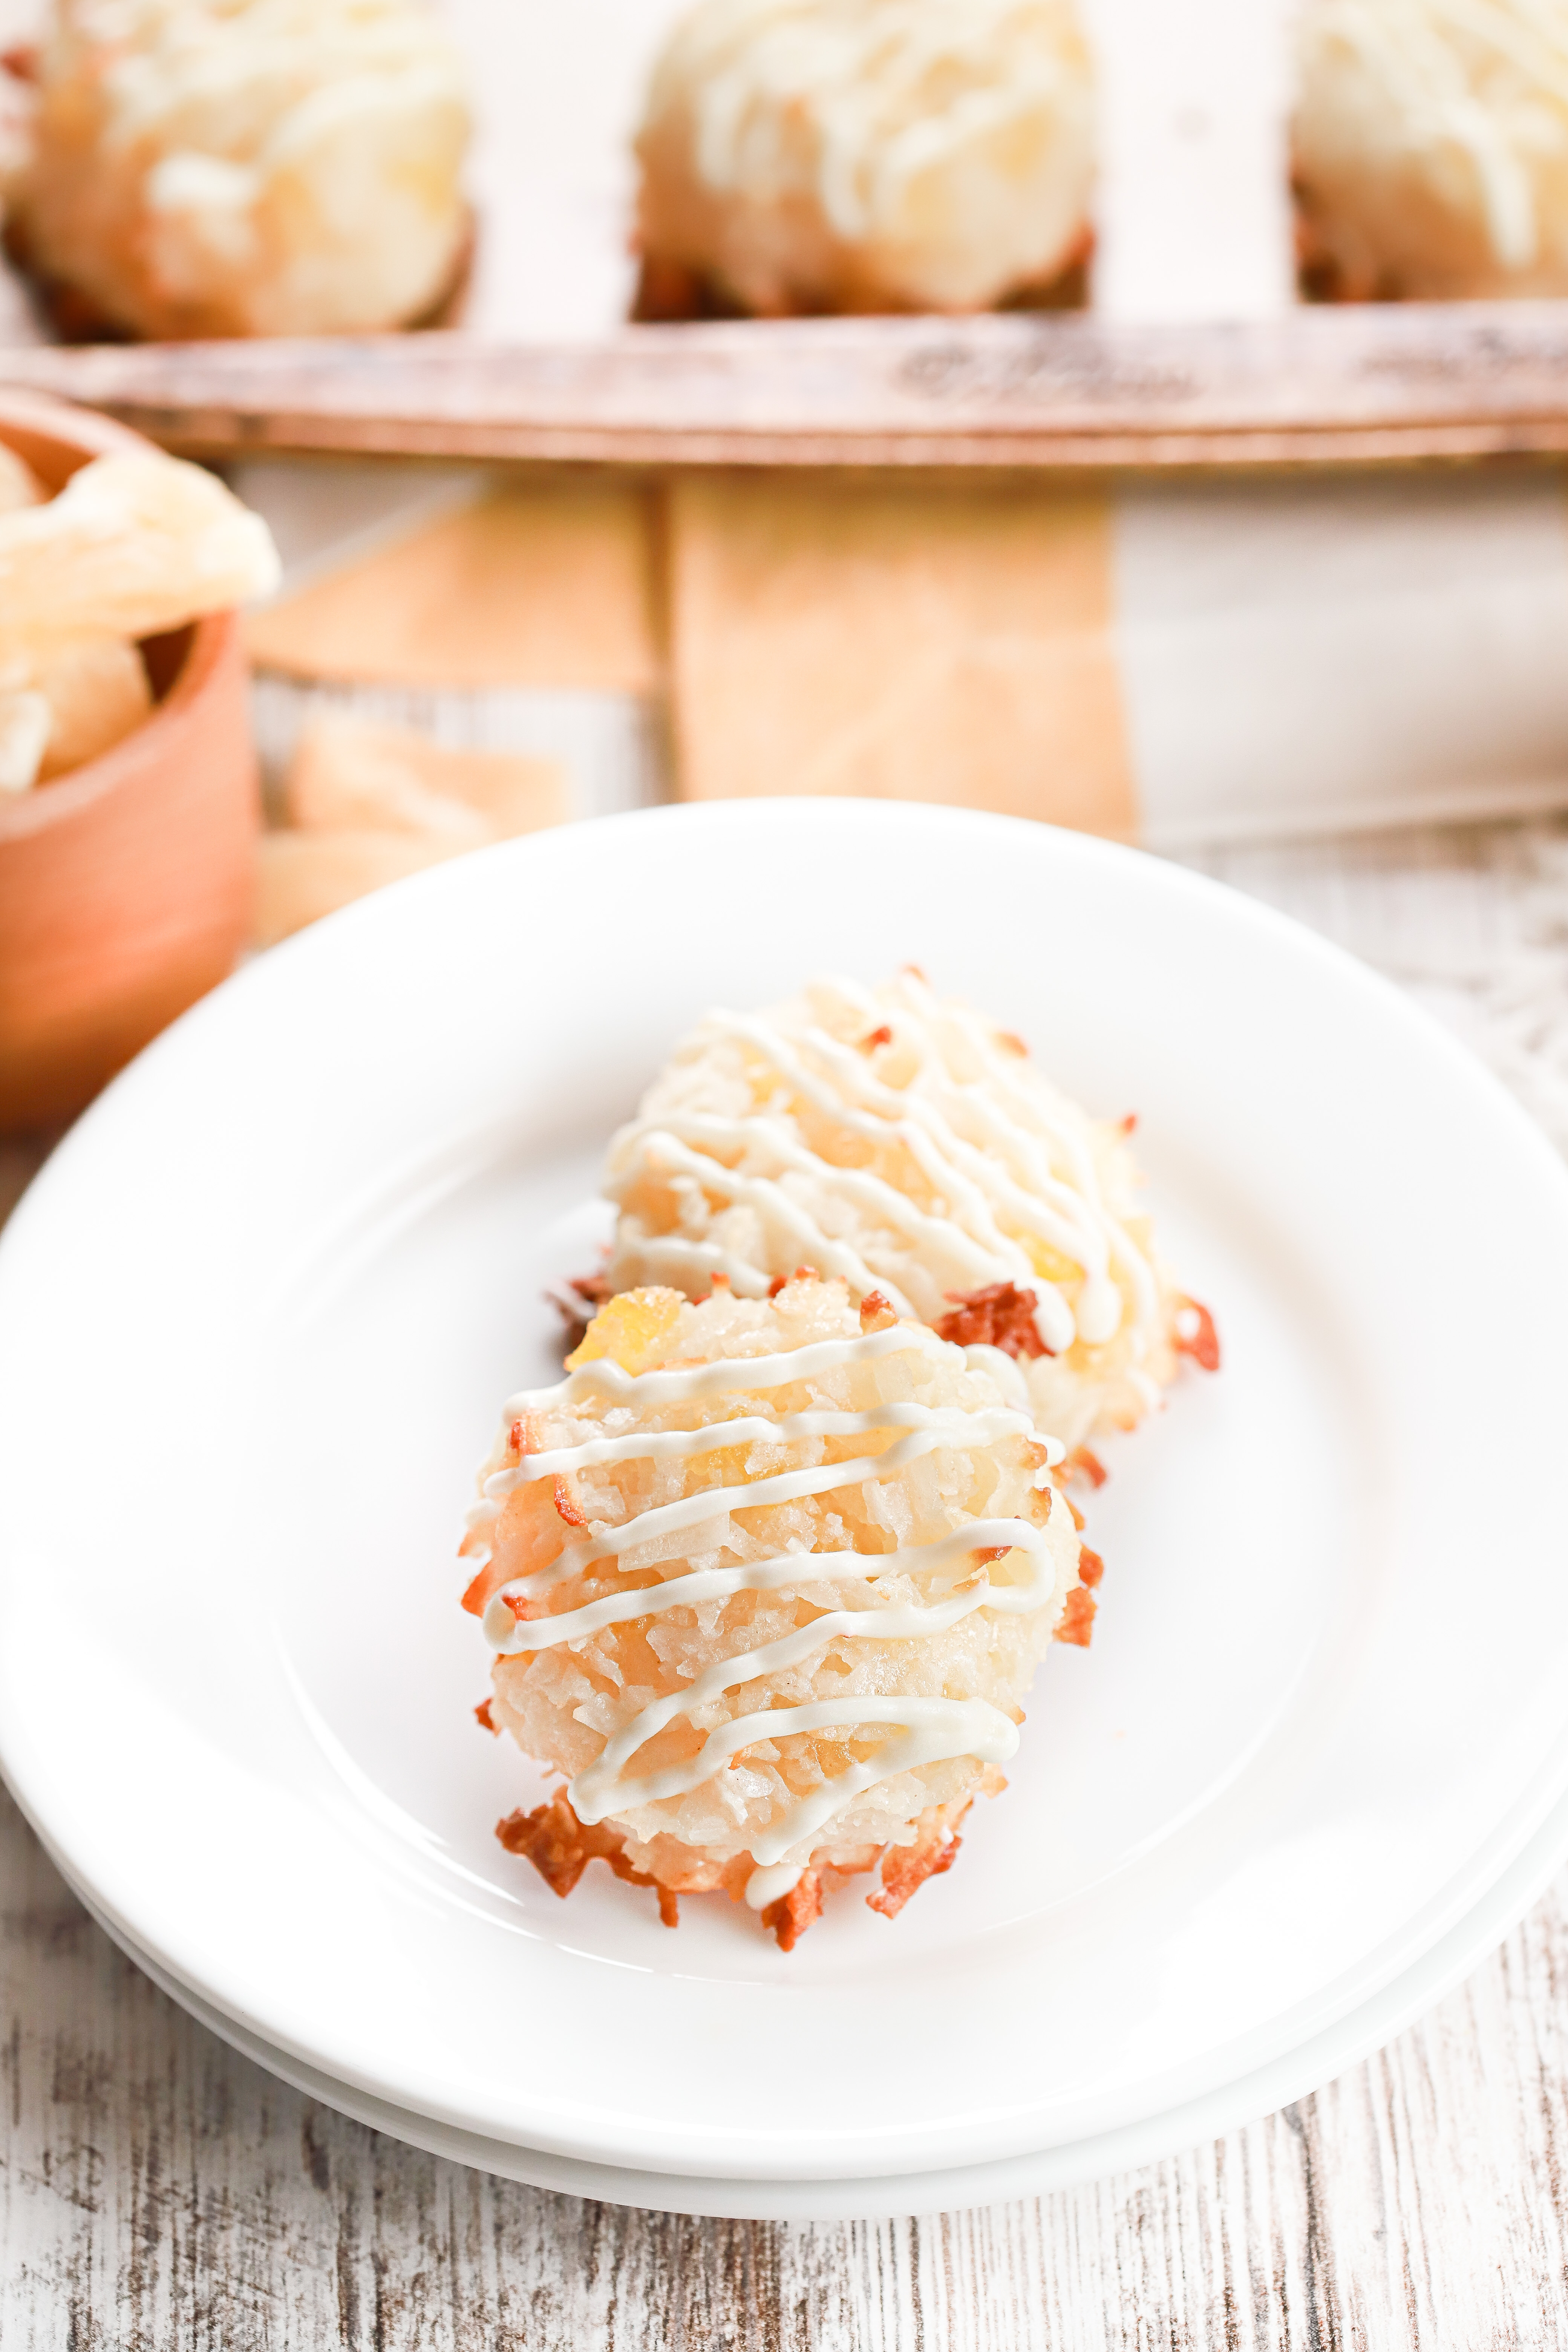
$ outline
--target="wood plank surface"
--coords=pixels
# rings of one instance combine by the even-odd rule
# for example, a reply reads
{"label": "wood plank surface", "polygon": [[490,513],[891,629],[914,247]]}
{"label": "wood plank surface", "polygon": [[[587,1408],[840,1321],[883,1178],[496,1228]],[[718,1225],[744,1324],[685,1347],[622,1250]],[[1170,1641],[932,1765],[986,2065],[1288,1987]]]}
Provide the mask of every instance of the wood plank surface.
{"label": "wood plank surface", "polygon": [[3,356],[5,378],[105,408],[172,447],[215,457],[279,449],[607,464],[1188,470],[1207,467],[1392,464],[1556,455],[1568,451],[1568,303],[1306,308],[1279,320],[1228,325],[1111,324],[1084,315],[1018,314],[965,319],[838,320],[630,328],[600,341],[554,346],[489,343],[450,333],[320,341],[13,350]]}
{"label": "wood plank surface", "polygon": [[[959,2214],[869,2224],[776,2225],[695,2221],[534,2192],[416,2152],[337,2116],[238,2057],[159,1993],[87,1918],[0,1790],[0,2347],[9,2352],[1545,2352],[1568,2343],[1568,1872],[1472,1978],[1373,2060],[1286,2111],[1160,2165],[1049,2197]],[[1294,912],[1399,977],[1479,1044],[1568,1148],[1568,824],[1532,824],[1218,851],[1191,861]],[[26,1153],[0,1150],[0,1213],[26,1173]]]}

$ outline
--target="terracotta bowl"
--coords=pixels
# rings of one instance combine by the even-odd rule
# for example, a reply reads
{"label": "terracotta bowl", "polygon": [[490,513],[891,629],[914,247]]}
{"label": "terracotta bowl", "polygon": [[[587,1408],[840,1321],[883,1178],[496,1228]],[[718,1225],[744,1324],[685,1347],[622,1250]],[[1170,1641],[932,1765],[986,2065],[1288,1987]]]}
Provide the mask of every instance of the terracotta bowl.
{"label": "terracotta bowl", "polygon": [[[260,798],[247,705],[243,647],[237,616],[224,613],[142,645],[155,704],[150,719],[107,753],[22,796],[0,795],[0,1132],[47,1126],[72,1115],[141,1047],[230,969],[248,928]],[[54,489],[93,456],[152,445],[105,418],[41,397],[0,389],[0,436]]]}

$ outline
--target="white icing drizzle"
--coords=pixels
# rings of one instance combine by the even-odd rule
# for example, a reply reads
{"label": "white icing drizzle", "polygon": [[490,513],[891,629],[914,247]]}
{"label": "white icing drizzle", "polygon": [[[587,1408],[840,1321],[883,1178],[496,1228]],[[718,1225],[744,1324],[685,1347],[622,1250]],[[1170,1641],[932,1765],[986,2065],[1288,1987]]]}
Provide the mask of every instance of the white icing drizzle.
{"label": "white icing drizzle", "polygon": [[[760,1909],[790,1890],[805,1864],[784,1858],[826,1826],[865,1788],[919,1766],[963,1755],[999,1763],[1016,1752],[1017,1730],[1008,1717],[984,1700],[857,1695],[742,1715],[710,1732],[695,1756],[637,1779],[626,1770],[643,1746],[679,1714],[694,1714],[740,1685],[797,1666],[835,1639],[919,1640],[942,1632],[981,1607],[1009,1615],[1033,1612],[1051,1599],[1056,1581],[1044,1529],[1016,1517],[979,1519],[932,1540],[881,1553],[789,1550],[764,1559],[682,1572],[655,1584],[623,1588],[557,1614],[519,1618],[511,1601],[531,1604],[590,1566],[749,1509],[874,1481],[937,1449],[985,1446],[1010,1433],[1036,1439],[1029,1413],[1013,1407],[933,1407],[906,1401],[851,1412],[818,1409],[773,1418],[746,1412],[692,1430],[653,1430],[544,1449],[488,1476],[469,1524],[493,1523],[518,1486],[627,1460],[682,1461],[733,1446],[900,1432],[884,1449],[699,1492],[639,1511],[622,1526],[595,1523],[544,1569],[510,1581],[489,1600],[482,1623],[498,1655],[528,1654],[584,1640],[602,1627],[764,1590],[814,1583],[844,1584],[847,1602],[769,1643],[721,1659],[689,1685],[646,1705],[570,1785],[571,1804],[584,1823],[691,1791],[753,1742],[840,1727],[887,1723],[896,1735],[793,1805],[752,1844],[755,1870],[746,1895]],[[789,1351],[634,1375],[605,1357],[580,1366],[557,1386],[509,1400],[506,1420],[541,1410],[562,1411],[594,1392],[653,1409],[775,1388],[899,1352],[952,1352],[928,1330],[909,1324]],[[965,1567],[977,1550],[1001,1549],[1027,1558],[1027,1580],[999,1585]],[[929,1580],[918,1603],[878,1599],[882,1579],[920,1574]]]}
{"label": "white icing drizzle", "polygon": [[794,1890],[804,1874],[805,1865],[784,1864],[753,1870],[748,1880],[744,1895],[746,1905],[759,1912]]}
{"label": "white icing drizzle", "polygon": [[854,1339],[816,1342],[801,1349],[752,1357],[731,1357],[681,1370],[631,1374],[608,1355],[580,1363],[563,1381],[539,1390],[518,1391],[503,1409],[511,1419],[534,1409],[563,1409],[594,1391],[653,1408],[812,1379],[827,1370],[917,1349],[941,1358],[950,1345],[919,1326],[912,1328],[891,1327]]}
{"label": "white icing drizzle", "polygon": [[[896,217],[906,182],[974,137],[977,129],[996,132],[1030,119],[1047,97],[1060,102],[1071,82],[1076,27],[1068,12],[1028,11],[1010,0],[942,7],[882,5],[879,9],[805,11],[789,0],[752,0],[719,20],[731,45],[728,56],[710,34],[710,53],[724,57],[724,65],[703,89],[698,139],[698,166],[710,185],[725,191],[744,189],[756,173],[760,104],[799,117],[808,107],[821,144],[817,160],[818,195],[825,214],[846,241],[869,236],[880,213]],[[963,96],[940,113],[924,93],[945,81]]]}
{"label": "white icing drizzle", "polygon": [[[1022,1081],[979,1016],[939,1002],[921,980],[902,974],[895,1003],[840,979],[819,983],[868,1024],[889,1027],[894,1046],[916,1058],[918,1076],[905,1087],[878,1078],[865,1052],[811,1022],[786,1032],[764,1018],[720,1012],[710,1016],[705,1034],[739,1040],[776,1071],[781,1091],[873,1146],[901,1145],[935,1196],[927,1210],[874,1171],[837,1166],[792,1133],[777,1097],[743,1116],[673,1109],[637,1120],[616,1138],[606,1192],[624,1208],[651,1174],[752,1210],[763,1230],[765,1258],[781,1265],[799,1257],[846,1280],[858,1297],[879,1287],[900,1315],[941,1315],[947,1295],[1010,1281],[1035,1292],[1040,1337],[1052,1354],[1062,1354],[1079,1336],[1093,1345],[1110,1339],[1124,1326],[1123,1297],[1111,1269],[1120,1269],[1131,1293],[1133,1354],[1144,1354],[1160,1318],[1154,1271],[1104,1201],[1092,1152],[1067,1106],[1058,1111],[1046,1089]],[[693,1290],[718,1270],[747,1296],[765,1286],[765,1270],[693,1234],[648,1235],[624,1222],[611,1280],[664,1278]],[[858,1209],[890,1234],[905,1286],[867,1258],[807,1206],[805,1197]],[[1083,1269],[1076,1301],[1039,1272],[1005,1217]],[[949,1032],[975,1076],[955,1076],[942,1048]],[[911,1275],[920,1276],[921,1297],[906,1295]]]}
{"label": "white icing drizzle", "polygon": [[692,1293],[700,1292],[719,1273],[726,1276],[736,1296],[758,1297],[767,1295],[769,1276],[723,1247],[679,1235],[661,1236],[645,1235],[638,1241],[639,1282],[668,1285]]}
{"label": "white icing drizzle", "polygon": [[[687,1147],[676,1126],[726,1125],[754,1146],[763,1142],[789,1166],[792,1148],[776,1124],[759,1118],[732,1123],[687,1121],[653,1126],[645,1131],[659,1169],[683,1172],[703,1187],[755,1208],[765,1229],[789,1235],[791,1250],[807,1253],[820,1274],[841,1276],[859,1297],[880,1286],[897,1313],[908,1315],[913,1311],[901,1291],[886,1276],[879,1281],[858,1253],[835,1240],[770,1177],[746,1175]],[[816,1160],[816,1166],[835,1179],[849,1173]],[[621,1197],[625,1187],[612,1182],[605,1187],[612,1198]],[[795,1156],[795,1165],[816,1156],[801,1152]],[[900,1198],[889,1185],[882,1187],[896,1202]]]}

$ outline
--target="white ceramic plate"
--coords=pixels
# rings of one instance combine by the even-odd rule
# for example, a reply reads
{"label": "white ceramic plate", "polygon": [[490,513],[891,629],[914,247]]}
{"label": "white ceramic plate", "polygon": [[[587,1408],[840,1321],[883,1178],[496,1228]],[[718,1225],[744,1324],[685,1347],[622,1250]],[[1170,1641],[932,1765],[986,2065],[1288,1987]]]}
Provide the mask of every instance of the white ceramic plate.
{"label": "white ceramic plate", "polygon": [[163,1990],[231,2045],[308,2095],[364,2124],[445,2158],[560,2193],[700,2216],[784,2221],[864,2220],[955,2210],[1073,2187],[1171,2156],[1288,2104],[1385,2042],[1464,1976],[1548,1883],[1568,1847],[1568,1800],[1561,1800],[1475,1911],[1351,2016],[1256,2073],[1222,2085],[1179,2108],[1079,2141],[982,2164],[924,2172],[834,2181],[736,2179],[636,2170],[555,2156],[445,2125],[342,2084],[239,2026],[174,1979],[84,1895],[100,1925]]}
{"label": "white ceramic plate", "polygon": [[[1510,1876],[1568,1784],[1566,1497],[1554,1468],[1568,1405],[1568,1175],[1500,1091],[1392,991],[1282,919],[1174,869],[1088,840],[947,811],[805,803],[656,812],[518,844],[443,869],[322,926],[230,983],[150,1052],[68,1139],[0,1248],[0,1763],[72,1879],[169,1979],[293,2064],[438,2127],[624,2171],[762,2182],[878,2182],[1069,2147],[1191,2107],[1312,2047],[1327,2076],[1358,2047],[1356,2017],[1468,1921],[1485,1944],[1510,1916]],[[1169,1254],[1220,1319],[1226,1371],[1183,1381],[1162,1421],[1124,1449],[1093,1524],[1109,1569],[1094,1649],[1049,1660],[1011,1790],[972,1823],[961,1864],[889,1925],[847,1893],[787,1959],[739,1909],[693,1901],[672,1936],[644,1896],[595,1870],[564,1906],[489,1836],[496,1815],[545,1784],[468,1717],[486,1677],[475,1627],[457,1610],[453,1529],[502,1395],[551,1368],[542,1280],[580,1263],[601,1144],[678,1034],[710,1000],[763,1003],[824,963],[873,977],[908,955],[1023,1029],[1064,1083],[1105,1112],[1134,1108]]]}

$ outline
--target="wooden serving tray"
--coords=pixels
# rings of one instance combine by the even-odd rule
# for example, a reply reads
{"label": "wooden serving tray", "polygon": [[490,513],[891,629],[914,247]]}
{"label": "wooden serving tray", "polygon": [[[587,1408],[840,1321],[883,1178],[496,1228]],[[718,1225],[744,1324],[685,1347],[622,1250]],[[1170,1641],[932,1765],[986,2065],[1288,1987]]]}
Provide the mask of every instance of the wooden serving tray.
{"label": "wooden serving tray", "polygon": [[836,320],[626,328],[593,343],[492,344],[454,332],[331,340],[11,350],[0,356],[5,379],[102,408],[173,449],[219,458],[274,450],[646,466],[1177,470],[1390,465],[1568,455],[1568,302],[1305,308],[1277,320],[1230,325],[1113,324],[1083,315],[1015,314],[961,319]]}

